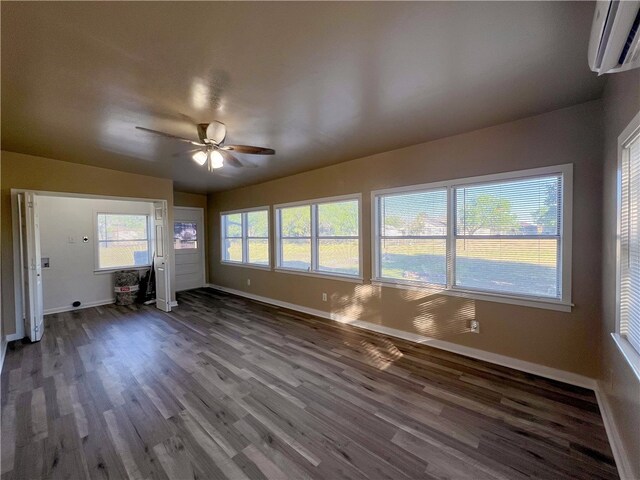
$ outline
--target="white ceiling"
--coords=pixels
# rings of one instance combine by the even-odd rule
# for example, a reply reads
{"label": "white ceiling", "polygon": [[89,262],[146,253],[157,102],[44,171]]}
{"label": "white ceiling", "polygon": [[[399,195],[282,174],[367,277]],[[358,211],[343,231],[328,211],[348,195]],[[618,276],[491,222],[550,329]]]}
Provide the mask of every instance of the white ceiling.
{"label": "white ceiling", "polygon": [[[588,70],[586,54],[594,3],[585,2],[368,3],[182,2],[1,2],[2,149],[116,169],[173,178],[177,189],[202,192],[228,189],[508,121],[600,97],[604,82]],[[198,139],[194,124],[215,119],[227,123],[227,143],[241,143],[275,148],[275,157],[246,156],[262,167],[255,169],[222,168],[226,177],[210,175],[184,152],[190,146],[134,130],[138,125]]]}

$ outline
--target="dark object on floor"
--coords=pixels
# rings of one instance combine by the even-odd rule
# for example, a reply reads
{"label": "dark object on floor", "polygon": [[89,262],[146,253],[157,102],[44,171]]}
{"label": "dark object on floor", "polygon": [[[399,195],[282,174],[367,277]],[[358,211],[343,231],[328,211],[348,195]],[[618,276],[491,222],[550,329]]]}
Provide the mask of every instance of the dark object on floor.
{"label": "dark object on floor", "polygon": [[140,287],[137,298],[136,297],[136,302],[142,304],[151,301],[155,298],[155,274],[153,264],[153,260],[150,269],[146,271],[140,281]]}
{"label": "dark object on floor", "polygon": [[114,279],[114,288],[117,305],[129,305],[133,304],[139,289],[139,273],[135,270],[124,270],[115,272]]}

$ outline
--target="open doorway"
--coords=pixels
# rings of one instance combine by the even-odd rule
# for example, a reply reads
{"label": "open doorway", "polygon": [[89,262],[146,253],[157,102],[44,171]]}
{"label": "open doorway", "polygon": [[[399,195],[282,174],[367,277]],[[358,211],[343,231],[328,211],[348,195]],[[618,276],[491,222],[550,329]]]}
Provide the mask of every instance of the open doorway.
{"label": "open doorway", "polygon": [[14,244],[16,304],[16,336],[20,338],[25,336],[34,341],[40,340],[44,330],[43,315],[112,303],[114,300],[114,273],[120,270],[148,271],[153,264],[155,275],[156,307],[164,311],[171,310],[170,244],[170,230],[167,225],[167,202],[162,200],[137,199],[27,191],[11,191],[15,196],[14,214],[19,225],[14,225]]}

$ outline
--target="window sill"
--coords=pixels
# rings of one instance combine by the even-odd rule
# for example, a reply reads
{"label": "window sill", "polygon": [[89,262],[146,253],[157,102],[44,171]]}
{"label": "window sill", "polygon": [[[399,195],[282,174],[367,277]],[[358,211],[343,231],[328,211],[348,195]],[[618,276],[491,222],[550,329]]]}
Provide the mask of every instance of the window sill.
{"label": "window sill", "polygon": [[358,276],[343,275],[330,273],[312,272],[303,270],[289,269],[280,267],[274,269],[275,272],[289,274],[293,274],[312,277],[334,280],[338,280],[343,281],[361,284],[363,283],[363,278]]}
{"label": "window sill", "polygon": [[522,306],[565,312],[571,312],[573,304],[559,300],[539,298],[537,297],[526,297],[468,290],[458,289],[447,289],[444,285],[411,283],[382,279],[372,279],[371,283],[378,286],[413,290],[428,291],[434,294],[440,294],[450,296]]}
{"label": "window sill", "polygon": [[640,355],[630,343],[626,338],[617,333],[612,333],[611,335],[613,338],[622,355],[629,364],[639,382],[640,382]]}
{"label": "window sill", "polygon": [[260,270],[269,271],[273,269],[268,265],[263,265],[246,263],[240,262],[220,261],[220,264],[228,266],[240,267],[256,269]]}
{"label": "window sill", "polygon": [[94,274],[110,274],[118,271],[127,270],[143,270],[147,269],[151,267],[150,263],[149,265],[143,265],[127,267],[119,267],[103,269],[96,269],[94,270]]}

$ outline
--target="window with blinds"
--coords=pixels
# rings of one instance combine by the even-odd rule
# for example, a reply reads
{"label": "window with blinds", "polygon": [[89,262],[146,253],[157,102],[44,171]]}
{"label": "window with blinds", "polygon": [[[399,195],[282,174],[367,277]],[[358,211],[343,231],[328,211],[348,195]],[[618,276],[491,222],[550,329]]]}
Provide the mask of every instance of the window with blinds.
{"label": "window with blinds", "polygon": [[446,187],[424,191],[382,195],[378,196],[378,208],[380,212],[378,262],[380,269],[379,273],[381,278],[416,281],[441,285],[446,285],[447,196]]}
{"label": "window with blinds", "polygon": [[221,258],[223,262],[269,267],[270,264],[269,248],[269,211],[267,207],[253,210],[223,213],[221,215]]}
{"label": "window with blinds", "polygon": [[562,175],[553,175],[468,185],[454,187],[455,215],[455,269],[454,284],[459,287],[494,292],[556,298],[561,298],[560,257],[561,235]]}
{"label": "window with blinds", "polygon": [[515,298],[548,308],[570,309],[570,228],[572,165],[562,165],[516,172],[440,182],[433,184],[384,190],[373,192],[375,225],[373,281],[387,283],[430,286],[457,294]]}
{"label": "window with blinds", "polygon": [[623,152],[621,170],[620,253],[620,293],[619,332],[640,354],[640,131],[623,146]]}

